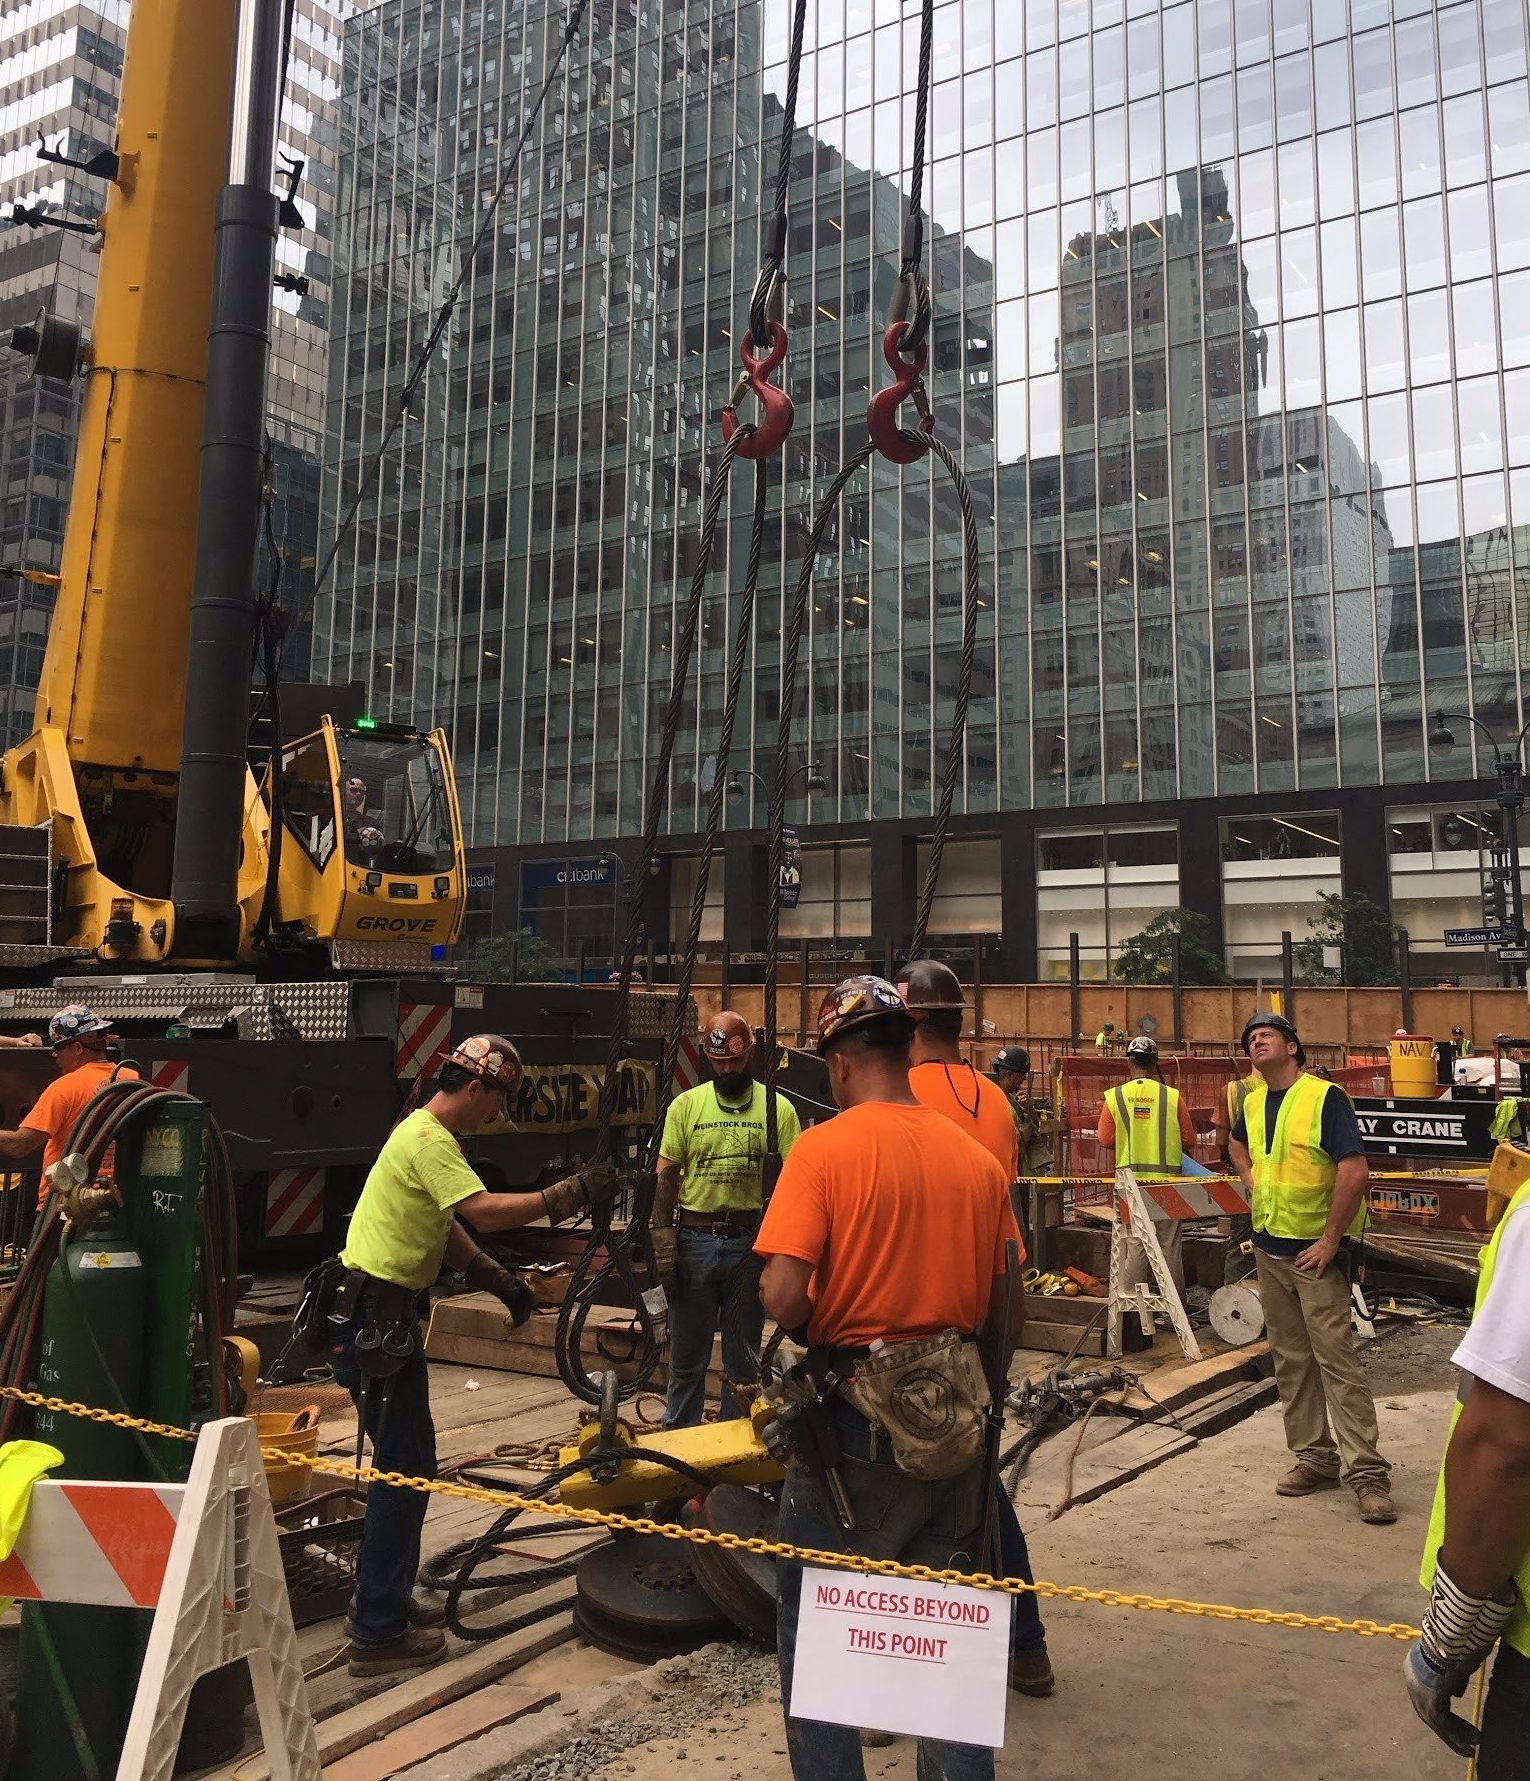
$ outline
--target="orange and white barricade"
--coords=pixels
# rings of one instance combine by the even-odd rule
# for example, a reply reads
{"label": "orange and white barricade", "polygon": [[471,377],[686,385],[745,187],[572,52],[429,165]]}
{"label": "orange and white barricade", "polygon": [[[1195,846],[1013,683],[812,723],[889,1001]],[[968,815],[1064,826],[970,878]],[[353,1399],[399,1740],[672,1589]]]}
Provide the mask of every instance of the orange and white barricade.
{"label": "orange and white barricade", "polygon": [[242,1657],[249,1663],[271,1781],[319,1781],[320,1766],[266,1478],[254,1424],[231,1417],[203,1428],[185,1485],[42,1479],[33,1486],[27,1516],[11,1556],[0,1563],[0,1596],[156,1610],[115,1781],[170,1781],[192,1685],[200,1676]]}

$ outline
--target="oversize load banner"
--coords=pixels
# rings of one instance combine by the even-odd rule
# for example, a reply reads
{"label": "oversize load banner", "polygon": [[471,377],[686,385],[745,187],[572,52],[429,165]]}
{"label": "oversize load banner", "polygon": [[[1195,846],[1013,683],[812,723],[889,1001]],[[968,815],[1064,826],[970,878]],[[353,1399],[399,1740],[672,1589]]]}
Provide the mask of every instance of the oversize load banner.
{"label": "oversize load banner", "polygon": [[[509,1101],[510,1127],[497,1123],[490,1130],[514,1130],[557,1135],[597,1126],[604,1068],[593,1066],[528,1063]],[[647,1125],[652,1119],[655,1099],[655,1065],[626,1059],[618,1067],[618,1088],[614,1121],[617,1126]]]}

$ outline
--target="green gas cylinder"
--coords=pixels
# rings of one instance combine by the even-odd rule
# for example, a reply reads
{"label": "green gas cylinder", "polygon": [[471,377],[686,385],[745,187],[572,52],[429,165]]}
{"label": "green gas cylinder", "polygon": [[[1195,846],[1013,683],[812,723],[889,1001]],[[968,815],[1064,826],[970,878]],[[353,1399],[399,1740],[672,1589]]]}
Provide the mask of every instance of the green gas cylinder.
{"label": "green gas cylinder", "polygon": [[[25,1764],[18,1772],[62,1781],[86,1774],[79,1752],[81,1738],[96,1753],[110,1752],[120,1741],[130,1708],[148,1614],[132,1610],[58,1603],[23,1604],[20,1649],[21,1674],[45,1685],[20,1688],[17,1701],[17,1759]],[[45,1394],[111,1408],[136,1406],[142,1393],[145,1319],[149,1299],[147,1270],[119,1212],[76,1235],[55,1260],[45,1287],[38,1389]],[[34,1433],[66,1455],[59,1477],[130,1480],[151,1477],[143,1449],[134,1433],[92,1421],[39,1410]]]}

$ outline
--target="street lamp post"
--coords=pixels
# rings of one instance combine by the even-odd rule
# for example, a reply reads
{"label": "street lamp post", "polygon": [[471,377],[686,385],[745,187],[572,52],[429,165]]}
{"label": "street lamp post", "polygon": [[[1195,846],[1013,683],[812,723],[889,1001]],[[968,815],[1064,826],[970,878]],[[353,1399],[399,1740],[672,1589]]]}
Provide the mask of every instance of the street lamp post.
{"label": "street lamp post", "polygon": [[[1456,739],[1448,727],[1450,721],[1466,721],[1479,730],[1493,750],[1493,765],[1497,780],[1496,803],[1500,812],[1499,830],[1490,852],[1489,889],[1484,912],[1494,914],[1507,942],[1518,947],[1526,944],[1525,913],[1518,834],[1519,821],[1525,804],[1523,746],[1530,729],[1528,721],[1508,747],[1502,745],[1482,721],[1469,713],[1449,713],[1438,709],[1428,738],[1430,746],[1446,752],[1453,747]],[[1511,979],[1524,984],[1526,968],[1521,964],[1511,968]]]}
{"label": "street lamp post", "polygon": [[[828,791],[828,785],[817,759],[810,759],[789,772],[786,779],[783,797],[789,795],[794,780],[800,775],[805,776],[805,790],[809,795]],[[751,768],[730,770],[726,785],[726,794],[730,799],[739,800],[746,795],[745,776],[755,781],[765,796],[769,795],[769,786],[763,775]]]}

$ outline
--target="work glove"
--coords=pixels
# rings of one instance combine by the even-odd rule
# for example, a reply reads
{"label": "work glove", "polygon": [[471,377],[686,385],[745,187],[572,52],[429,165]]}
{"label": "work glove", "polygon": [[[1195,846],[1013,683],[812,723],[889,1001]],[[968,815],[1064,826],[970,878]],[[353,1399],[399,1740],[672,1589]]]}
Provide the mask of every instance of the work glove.
{"label": "work glove", "polygon": [[1410,1648],[1404,1662],[1404,1677],[1411,1702],[1422,1721],[1456,1754],[1468,1758],[1477,1748],[1479,1733],[1467,1720],[1451,1711],[1450,1702],[1459,1696],[1499,1639],[1519,1601],[1511,1583],[1498,1596],[1474,1596],[1457,1585],[1442,1564],[1438,1564],[1421,1636]]}
{"label": "work glove", "polygon": [[523,1278],[480,1251],[469,1262],[464,1272],[464,1278],[470,1286],[489,1293],[499,1299],[507,1308],[512,1326],[519,1327],[530,1319],[536,1307],[534,1294]]}
{"label": "work glove", "polygon": [[622,1178],[620,1172],[610,1164],[593,1163],[541,1190],[549,1221],[555,1224],[579,1215],[614,1198],[620,1187]]}
{"label": "work glove", "polygon": [[654,1254],[656,1283],[662,1286],[669,1297],[673,1298],[678,1275],[677,1244],[677,1231],[673,1225],[650,1227],[650,1237]]}

